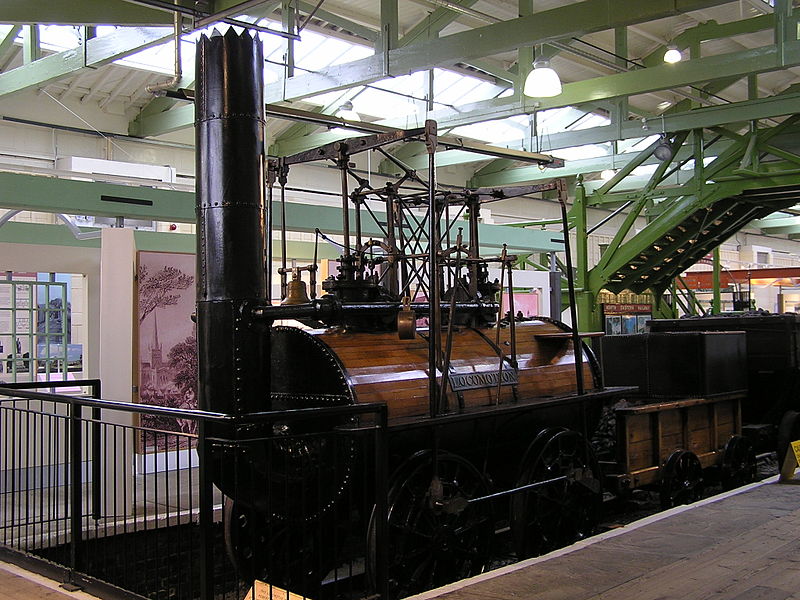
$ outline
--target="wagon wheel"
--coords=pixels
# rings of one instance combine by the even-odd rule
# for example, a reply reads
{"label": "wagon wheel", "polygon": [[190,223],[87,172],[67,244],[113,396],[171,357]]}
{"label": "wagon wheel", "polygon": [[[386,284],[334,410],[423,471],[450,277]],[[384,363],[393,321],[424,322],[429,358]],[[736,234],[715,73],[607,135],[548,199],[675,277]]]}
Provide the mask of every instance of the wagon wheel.
{"label": "wagon wheel", "polygon": [[590,536],[595,531],[599,518],[602,500],[602,489],[600,469],[592,448],[582,435],[574,431],[562,429],[551,429],[542,431],[530,446],[521,464],[520,473],[516,482],[518,487],[552,479],[556,481],[528,491],[514,494],[511,501],[510,524],[519,558],[540,554]]}
{"label": "wagon wheel", "polygon": [[[390,597],[400,598],[481,573],[486,568],[490,554],[490,546],[495,524],[491,501],[485,501],[469,504],[470,499],[488,495],[488,485],[482,474],[466,459],[450,453],[440,453],[438,457],[438,478],[433,477],[433,455],[428,453],[407,464],[392,476],[388,497],[388,526],[387,537],[389,562],[388,566]],[[367,571],[374,583],[375,537],[374,514],[370,524]]]}
{"label": "wagon wheel", "polygon": [[786,455],[789,450],[791,441],[796,441],[800,439],[800,412],[790,410],[785,413],[782,418],[778,428],[777,441],[777,448],[778,470],[782,468]]}
{"label": "wagon wheel", "polygon": [[703,484],[702,467],[698,458],[694,453],[684,450],[676,450],[669,457],[662,470],[660,493],[661,508],[665,509],[696,501],[702,492]]}
{"label": "wagon wheel", "polygon": [[255,578],[294,592],[316,597],[322,574],[319,548],[323,546],[319,527],[299,526],[268,518],[263,512],[226,497],[223,509],[224,541],[228,556],[235,567],[238,577],[251,585]]}
{"label": "wagon wheel", "polygon": [[724,489],[729,490],[748,484],[755,480],[757,468],[755,454],[752,444],[749,440],[739,435],[733,435],[726,444],[723,456],[722,469],[722,481]]}

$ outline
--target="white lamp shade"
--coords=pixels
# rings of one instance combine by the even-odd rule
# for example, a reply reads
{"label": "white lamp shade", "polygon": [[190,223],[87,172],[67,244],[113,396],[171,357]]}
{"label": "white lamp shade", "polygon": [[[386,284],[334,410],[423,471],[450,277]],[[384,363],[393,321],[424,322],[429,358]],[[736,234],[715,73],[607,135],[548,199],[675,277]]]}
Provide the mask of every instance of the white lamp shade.
{"label": "white lamp shade", "polygon": [[682,61],[682,55],[680,51],[675,46],[670,46],[665,53],[663,58],[664,62],[669,63],[676,63]]}
{"label": "white lamp shade", "polygon": [[537,60],[534,64],[534,68],[528,75],[525,81],[523,92],[525,96],[542,98],[556,96],[562,94],[562,85],[558,74],[549,65],[549,61],[545,60]]}
{"label": "white lamp shade", "polygon": [[616,170],[612,169],[604,169],[600,174],[600,179],[603,181],[608,181],[612,179],[616,174]]}

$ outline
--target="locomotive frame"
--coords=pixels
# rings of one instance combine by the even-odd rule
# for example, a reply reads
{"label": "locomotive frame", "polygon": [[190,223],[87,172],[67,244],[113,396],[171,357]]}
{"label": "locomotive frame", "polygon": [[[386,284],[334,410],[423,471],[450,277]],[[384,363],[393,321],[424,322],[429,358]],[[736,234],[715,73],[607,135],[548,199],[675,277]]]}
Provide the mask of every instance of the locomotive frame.
{"label": "locomotive frame", "polygon": [[[575,329],[554,321],[516,316],[511,293],[507,313],[494,299],[504,286],[513,291],[513,256],[505,245],[498,257],[481,258],[478,231],[479,209],[484,202],[552,190],[559,195],[564,232],[568,231],[563,181],[512,189],[444,190],[436,181],[437,130],[433,121],[418,129],[349,139],[274,161],[265,160],[260,43],[231,31],[202,38],[198,44],[196,112],[197,157],[199,402],[202,409],[233,415],[244,423],[252,413],[364,403],[384,403],[388,410],[388,547],[375,548],[371,532],[366,538],[367,575],[376,570],[378,553],[387,553],[393,595],[405,595],[480,572],[489,564],[495,528],[510,527],[518,556],[541,552],[589,535],[595,528],[602,496],[601,475],[588,439],[604,403],[629,388],[602,389],[598,365]],[[335,497],[313,489],[331,465],[358,459],[343,445],[288,441],[279,448],[279,458],[257,446],[263,438],[299,439],[308,432],[285,424],[269,430],[251,424],[232,427],[209,426],[202,434],[201,444],[208,440],[213,482],[228,496],[226,526],[232,558],[242,572],[256,574],[265,556],[240,541],[247,536],[263,537],[275,506],[286,506],[286,500],[249,491],[276,477],[297,484],[298,495],[320,501],[314,518],[342,519]],[[278,183],[282,214],[290,166],[318,160],[328,161],[340,171],[343,239],[338,275],[324,281],[322,297],[306,296],[301,274],[307,271],[313,284],[318,265],[289,268],[284,255],[280,270],[283,304],[273,306],[270,295],[273,186]],[[402,169],[401,178],[376,190],[350,166],[353,153],[378,150]],[[398,162],[382,149],[386,144],[413,139],[425,141],[429,158],[428,180]],[[308,579],[321,579],[330,565],[270,574],[274,581],[305,593]],[[322,526],[297,547],[315,562]],[[382,230],[382,239],[363,239],[362,220],[370,215]],[[350,475],[325,484],[335,490],[371,484]],[[306,331],[272,325],[281,319],[295,319],[318,329]],[[369,197],[384,205],[386,223],[375,216]],[[575,318],[573,272],[567,269],[573,323]],[[323,425],[344,432],[355,424],[336,420]],[[489,281],[487,266],[500,265],[501,281]],[[305,474],[299,459],[314,459]],[[227,439],[225,451],[214,445],[214,439]],[[467,232],[457,225],[468,211]],[[372,533],[380,525],[373,514]]]}

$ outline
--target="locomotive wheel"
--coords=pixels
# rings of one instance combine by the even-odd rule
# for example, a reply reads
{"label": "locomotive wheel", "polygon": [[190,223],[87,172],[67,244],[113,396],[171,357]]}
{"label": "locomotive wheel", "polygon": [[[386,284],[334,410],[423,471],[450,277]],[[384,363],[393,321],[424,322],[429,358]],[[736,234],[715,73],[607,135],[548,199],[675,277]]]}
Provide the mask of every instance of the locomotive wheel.
{"label": "locomotive wheel", "polygon": [[782,418],[778,428],[777,441],[777,448],[778,470],[782,468],[786,455],[789,450],[791,442],[800,439],[800,413],[796,411],[787,411]]}
{"label": "locomotive wheel", "polygon": [[757,467],[754,449],[750,441],[742,436],[734,434],[726,444],[723,456],[722,469],[722,483],[724,489],[729,490],[751,483],[755,480]]}
{"label": "locomotive wheel", "polygon": [[510,523],[518,557],[523,558],[541,554],[584,538],[594,533],[599,519],[602,500],[602,487],[600,470],[592,448],[582,435],[574,431],[563,429],[546,429],[541,432],[530,446],[520,466],[520,473],[516,483],[517,487],[561,477],[565,479],[513,495],[511,500]]}
{"label": "locomotive wheel", "polygon": [[703,486],[703,480],[702,467],[698,458],[694,453],[684,450],[677,450],[671,454],[663,467],[660,488],[660,498],[662,510],[696,501],[702,492]]}
{"label": "locomotive wheel", "polygon": [[317,591],[323,575],[318,554],[321,542],[319,528],[293,527],[284,522],[271,520],[262,512],[226,497],[223,508],[224,541],[227,553],[237,572],[239,578],[249,583],[256,579],[280,586],[293,592],[318,597]]}
{"label": "locomotive wheel", "polygon": [[[388,565],[390,597],[400,598],[481,573],[487,567],[495,521],[490,500],[469,504],[470,499],[488,494],[488,485],[483,475],[468,460],[456,455],[442,452],[438,456],[438,478],[434,477],[433,453],[428,453],[416,457],[395,472],[391,479],[388,497]],[[367,570],[374,582],[374,560],[376,555],[374,514],[370,524]]]}

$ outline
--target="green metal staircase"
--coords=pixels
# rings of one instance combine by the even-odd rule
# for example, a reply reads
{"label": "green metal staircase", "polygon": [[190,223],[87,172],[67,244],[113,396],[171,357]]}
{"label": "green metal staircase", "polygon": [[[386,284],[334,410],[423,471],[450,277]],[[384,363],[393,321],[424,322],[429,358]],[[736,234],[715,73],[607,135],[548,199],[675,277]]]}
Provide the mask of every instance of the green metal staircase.
{"label": "green metal staircase", "polygon": [[[651,157],[658,142],[636,156],[609,181],[590,192],[591,184],[577,185],[571,217],[577,236],[577,269],[579,321],[582,330],[599,330],[602,317],[595,298],[604,290],[616,293],[628,290],[634,293],[653,292],[658,299],[680,274],[750,223],[800,203],[800,155],[778,147],[778,134],[794,139],[800,131],[800,115],[794,114],[775,127],[760,128],[750,123],[750,133],[743,135],[731,129],[716,127],[712,131],[696,130],[679,132],[670,136],[673,160],[660,161],[653,175],[641,181],[637,189],[630,190],[633,170]],[[588,227],[586,207],[596,207],[615,211],[604,222],[617,215],[624,215],[610,244],[596,265],[589,267],[587,237],[593,230]],[[687,181],[677,182],[682,168],[690,160],[694,160],[693,176]],[[705,165],[706,153],[716,156]]]}
{"label": "green metal staircase", "polygon": [[[626,289],[639,294],[649,289],[658,294],[670,286],[675,278],[753,220],[762,218],[776,211],[790,207],[800,202],[800,184],[742,190],[740,194],[722,199],[696,211],[676,223],[653,242],[647,244],[635,258],[608,276],[605,289],[617,293]],[[675,219],[670,210],[653,220],[650,226],[659,227],[659,220],[672,223]]]}

